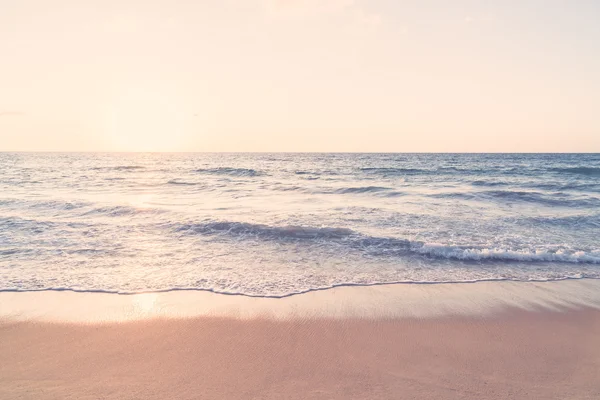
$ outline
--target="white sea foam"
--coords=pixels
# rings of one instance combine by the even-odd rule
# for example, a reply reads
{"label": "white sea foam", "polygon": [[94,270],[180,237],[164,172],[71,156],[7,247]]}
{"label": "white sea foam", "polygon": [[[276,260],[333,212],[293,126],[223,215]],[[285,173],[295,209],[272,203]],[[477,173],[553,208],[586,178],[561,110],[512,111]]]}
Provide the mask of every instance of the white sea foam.
{"label": "white sea foam", "polygon": [[495,248],[491,249],[485,248],[481,249],[473,248],[468,248],[431,243],[428,243],[418,247],[413,247],[414,251],[420,254],[462,260],[498,260],[515,261],[538,262],[588,263],[596,263],[600,264],[600,250],[594,250],[587,253],[583,251],[569,252],[562,250],[558,250],[554,252],[543,250],[531,250],[529,249],[517,251]]}

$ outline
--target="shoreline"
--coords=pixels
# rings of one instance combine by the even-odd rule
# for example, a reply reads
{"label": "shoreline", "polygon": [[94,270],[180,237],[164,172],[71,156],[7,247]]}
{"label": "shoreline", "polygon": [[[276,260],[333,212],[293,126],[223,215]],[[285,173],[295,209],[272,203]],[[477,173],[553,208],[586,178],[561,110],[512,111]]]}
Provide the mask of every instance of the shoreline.
{"label": "shoreline", "polygon": [[408,285],[457,285],[498,282],[521,283],[541,283],[571,281],[600,280],[600,278],[588,277],[566,277],[554,279],[533,279],[525,281],[524,280],[495,278],[458,281],[399,281],[383,282],[361,283],[342,283],[329,286],[311,288],[299,291],[279,295],[259,294],[251,294],[240,292],[233,292],[219,291],[207,288],[185,287],[177,287],[162,289],[147,289],[136,291],[125,291],[102,289],[82,289],[66,287],[52,287],[36,289],[28,289],[8,288],[0,289],[0,293],[18,293],[41,292],[62,292],[111,294],[116,295],[128,296],[144,294],[156,294],[174,292],[206,292],[218,295],[246,297],[250,298],[273,299],[284,299],[290,297],[298,296],[314,292],[325,291],[339,288]]}
{"label": "shoreline", "polygon": [[179,290],[133,294],[124,294],[97,292],[82,292],[70,290],[10,291],[0,292],[0,320],[33,320],[49,322],[88,322],[136,320],[152,318],[173,318],[209,316],[248,318],[264,317],[275,318],[399,318],[411,317],[432,318],[443,316],[485,316],[512,309],[529,311],[542,310],[564,310],[586,308],[600,309],[600,280],[583,278],[552,281],[479,281],[475,282],[427,284],[417,283],[400,283],[369,285],[346,285],[283,297],[257,297],[216,293],[203,290]]}

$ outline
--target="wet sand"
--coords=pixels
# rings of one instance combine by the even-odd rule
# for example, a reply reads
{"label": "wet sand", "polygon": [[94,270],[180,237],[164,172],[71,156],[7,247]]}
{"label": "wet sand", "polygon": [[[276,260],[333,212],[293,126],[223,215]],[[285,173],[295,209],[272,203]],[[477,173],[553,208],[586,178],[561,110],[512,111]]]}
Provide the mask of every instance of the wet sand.
{"label": "wet sand", "polygon": [[259,318],[202,317],[99,323],[70,323],[5,320],[0,325],[0,399],[596,399],[600,398],[600,309],[588,309],[561,311],[528,311],[512,309],[485,316],[455,316],[424,318]]}
{"label": "wet sand", "polygon": [[421,284],[417,283],[361,286],[343,286],[279,298],[251,297],[240,295],[225,295],[199,290],[183,290],[134,294],[123,294],[53,290],[23,292],[11,291],[0,292],[0,319],[45,321],[50,322],[111,322],[157,318],[184,318],[206,316],[233,317],[245,319],[262,318],[289,319],[326,318],[363,319],[428,318],[447,316],[492,316],[510,308],[529,311],[562,311],[587,308],[600,309],[600,279],[574,279],[559,281],[537,282],[497,281],[466,283]]}

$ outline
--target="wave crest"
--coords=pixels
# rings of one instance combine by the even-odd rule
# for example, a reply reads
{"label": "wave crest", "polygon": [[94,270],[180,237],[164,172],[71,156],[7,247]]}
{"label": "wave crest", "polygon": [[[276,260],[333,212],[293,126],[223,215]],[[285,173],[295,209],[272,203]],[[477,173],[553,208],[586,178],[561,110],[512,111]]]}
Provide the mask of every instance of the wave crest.
{"label": "wave crest", "polygon": [[211,168],[197,169],[195,172],[202,174],[219,175],[224,175],[240,177],[251,177],[263,175],[265,174],[263,172],[252,169],[243,168],[221,167],[216,168]]}
{"label": "wave crest", "polygon": [[534,262],[555,262],[578,263],[587,263],[600,264],[600,251],[587,252],[581,251],[569,252],[562,250],[553,251],[543,250],[531,251],[533,250],[513,250],[494,248],[475,248],[460,246],[450,246],[432,243],[426,243],[420,246],[413,247],[412,250],[420,254],[442,258],[474,261],[491,260],[496,260]]}
{"label": "wave crest", "polygon": [[600,249],[587,252],[578,250],[570,251],[559,249],[555,250],[487,248],[478,246],[465,245],[461,246],[422,242],[399,238],[370,236],[360,233],[348,228],[332,227],[289,226],[274,226],[241,222],[222,221],[180,225],[175,228],[177,232],[186,234],[221,235],[230,235],[238,237],[257,238],[268,240],[332,240],[369,255],[388,256],[412,256],[417,255],[443,259],[449,259],[467,261],[483,261],[487,260],[525,262],[544,262],[585,263],[600,264]]}
{"label": "wave crest", "polygon": [[82,216],[98,216],[117,217],[138,215],[145,214],[159,214],[165,212],[159,209],[153,208],[139,208],[128,206],[107,206],[105,207],[98,207],[82,213]]}
{"label": "wave crest", "polygon": [[600,176],[600,167],[568,167],[566,168],[552,168],[549,170],[556,172],[563,173],[576,174],[588,176]]}
{"label": "wave crest", "polygon": [[198,183],[182,181],[175,179],[167,181],[167,184],[171,185],[175,185],[192,186],[197,185]]}
{"label": "wave crest", "polygon": [[246,235],[263,237],[282,238],[312,239],[323,238],[341,238],[349,236],[355,233],[351,229],[343,228],[317,227],[296,226],[292,225],[284,226],[273,226],[241,222],[225,222],[212,222],[196,224],[187,224],[177,227],[177,231],[181,232],[207,234],[223,233],[237,235]]}
{"label": "wave crest", "polygon": [[335,193],[342,194],[365,193],[370,193],[386,191],[392,190],[391,188],[374,186],[367,186],[363,187],[353,187],[343,188],[335,190]]}

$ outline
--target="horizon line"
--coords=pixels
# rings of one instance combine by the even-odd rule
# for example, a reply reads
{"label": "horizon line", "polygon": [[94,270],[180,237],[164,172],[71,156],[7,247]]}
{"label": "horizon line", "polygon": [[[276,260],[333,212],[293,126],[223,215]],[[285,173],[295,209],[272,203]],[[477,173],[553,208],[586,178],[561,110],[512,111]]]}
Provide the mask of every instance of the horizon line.
{"label": "horizon line", "polygon": [[574,151],[570,152],[526,151],[513,152],[497,151],[421,151],[129,151],[99,150],[101,151],[85,150],[81,151],[77,150],[0,150],[0,154],[13,153],[18,153],[37,154],[41,153],[50,154],[600,154],[600,151]]}

